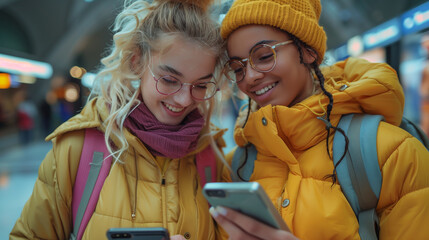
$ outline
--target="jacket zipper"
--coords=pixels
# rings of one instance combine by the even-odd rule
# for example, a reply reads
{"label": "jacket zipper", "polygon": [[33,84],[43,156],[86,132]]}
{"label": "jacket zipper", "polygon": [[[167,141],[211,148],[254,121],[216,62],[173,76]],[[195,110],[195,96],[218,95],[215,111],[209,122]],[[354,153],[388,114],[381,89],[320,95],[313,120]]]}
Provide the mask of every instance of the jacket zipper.
{"label": "jacket zipper", "polygon": [[163,222],[163,226],[164,228],[168,228],[167,225],[167,209],[166,199],[166,195],[165,178],[163,173],[161,184],[161,190],[162,206]]}
{"label": "jacket zipper", "polygon": [[160,184],[161,190],[161,199],[162,223],[164,228],[168,228],[167,225],[168,221],[167,220],[167,210],[166,191],[166,184],[165,173],[166,173],[170,163],[170,160],[168,159],[163,159],[164,161],[164,163],[162,167],[161,168],[158,157],[154,157],[153,160],[158,167],[159,170],[161,174],[161,180]]}
{"label": "jacket zipper", "polygon": [[168,228],[167,223],[168,223],[167,218],[167,210],[166,191],[166,183],[165,174],[169,166],[170,162],[171,161],[167,160],[166,161],[164,164],[162,170],[160,167],[161,175],[161,198],[162,210],[163,222],[163,226],[164,228]]}

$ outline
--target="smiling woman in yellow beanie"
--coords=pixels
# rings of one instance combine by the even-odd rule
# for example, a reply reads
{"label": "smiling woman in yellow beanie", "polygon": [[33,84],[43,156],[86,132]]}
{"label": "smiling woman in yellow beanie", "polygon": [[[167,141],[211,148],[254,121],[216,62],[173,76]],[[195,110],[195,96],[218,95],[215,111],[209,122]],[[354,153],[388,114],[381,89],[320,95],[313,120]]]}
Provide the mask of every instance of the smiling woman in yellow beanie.
{"label": "smiling woman in yellow beanie", "polygon": [[[425,227],[429,220],[429,180],[427,176],[429,169],[429,152],[420,141],[398,127],[401,122],[404,105],[404,95],[395,70],[383,63],[371,63],[360,59],[350,58],[328,67],[320,68],[325,53],[327,37],[323,29],[318,23],[321,12],[320,0],[235,0],[222,22],[221,35],[226,41],[226,47],[229,58],[222,73],[249,97],[249,104],[240,112],[234,131],[234,138],[238,148],[231,153],[232,173],[226,171],[224,175],[229,181],[256,181],[262,186],[291,231],[274,229],[235,211],[221,207],[211,208],[211,213],[230,239],[364,239],[369,239],[349,203],[342,190],[343,186],[338,179],[338,171],[342,166],[352,164],[345,157],[349,147],[371,140],[376,157],[368,160],[381,172],[382,180],[379,186],[379,197],[373,201],[371,216],[378,221],[370,221],[367,228],[374,238],[385,239],[425,239],[429,234],[429,228]],[[383,119],[373,137],[365,135],[357,141],[338,126],[342,116],[350,114],[381,115]],[[335,135],[345,140],[338,157],[333,150]],[[356,183],[360,185],[363,178],[357,178]],[[252,154],[251,148],[256,149],[257,155]],[[338,162],[333,161],[333,154]],[[370,199],[366,194],[363,199]]]}

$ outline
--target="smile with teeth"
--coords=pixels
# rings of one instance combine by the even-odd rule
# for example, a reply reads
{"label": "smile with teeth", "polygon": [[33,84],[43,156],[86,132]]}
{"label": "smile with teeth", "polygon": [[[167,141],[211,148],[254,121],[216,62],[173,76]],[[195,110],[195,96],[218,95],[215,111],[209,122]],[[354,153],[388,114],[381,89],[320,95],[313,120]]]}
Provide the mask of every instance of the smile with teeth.
{"label": "smile with teeth", "polygon": [[261,95],[265,93],[269,90],[273,88],[277,83],[274,83],[261,89],[254,92],[256,95]]}
{"label": "smile with teeth", "polygon": [[184,108],[178,108],[166,103],[163,103],[164,105],[165,106],[170,110],[173,112],[179,112],[183,111]]}

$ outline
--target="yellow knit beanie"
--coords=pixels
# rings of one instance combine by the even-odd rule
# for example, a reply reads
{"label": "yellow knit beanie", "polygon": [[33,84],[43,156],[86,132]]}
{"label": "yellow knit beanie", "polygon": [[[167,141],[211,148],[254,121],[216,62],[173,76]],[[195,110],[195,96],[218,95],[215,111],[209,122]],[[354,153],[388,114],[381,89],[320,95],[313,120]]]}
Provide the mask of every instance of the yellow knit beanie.
{"label": "yellow knit beanie", "polygon": [[326,49],[326,42],[327,38],[323,28],[317,23],[320,17],[321,9],[320,0],[235,0],[225,17],[222,23],[221,30],[221,36],[225,39],[235,30],[241,26],[253,24],[266,25],[272,26],[288,32],[292,34],[317,51],[319,58],[319,65],[323,59]]}

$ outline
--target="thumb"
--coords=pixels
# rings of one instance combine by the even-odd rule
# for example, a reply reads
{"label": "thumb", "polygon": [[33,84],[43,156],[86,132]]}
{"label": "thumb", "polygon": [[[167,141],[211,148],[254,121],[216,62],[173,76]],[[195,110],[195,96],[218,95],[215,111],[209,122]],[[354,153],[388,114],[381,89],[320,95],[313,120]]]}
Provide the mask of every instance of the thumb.
{"label": "thumb", "polygon": [[175,236],[171,236],[170,239],[171,240],[187,240],[181,235],[173,235]]}

